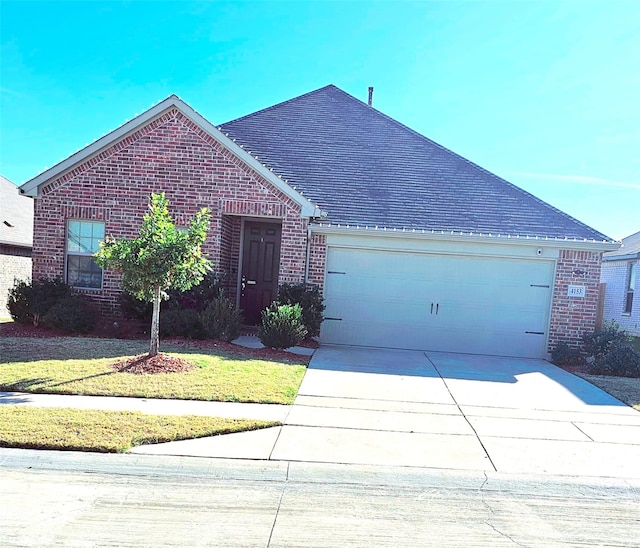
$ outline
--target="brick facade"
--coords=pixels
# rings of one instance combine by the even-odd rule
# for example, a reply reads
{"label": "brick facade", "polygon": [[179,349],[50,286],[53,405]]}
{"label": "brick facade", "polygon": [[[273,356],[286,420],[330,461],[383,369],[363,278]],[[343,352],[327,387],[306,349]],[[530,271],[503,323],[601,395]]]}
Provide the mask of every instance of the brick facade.
{"label": "brick facade", "polygon": [[0,318],[9,317],[9,313],[6,307],[9,289],[13,288],[15,280],[26,280],[31,279],[32,269],[31,249],[20,247],[4,245],[0,245]]}
{"label": "brick facade", "polygon": [[601,277],[601,282],[606,283],[604,307],[604,319],[609,321],[614,320],[620,325],[620,328],[635,336],[640,336],[640,275],[636,280],[636,289],[634,292],[631,314],[624,313],[628,285],[629,281],[630,265],[633,262],[637,262],[637,260],[618,260],[603,262]]}
{"label": "brick facade", "polygon": [[[239,159],[175,108],[161,116],[45,186],[36,201],[35,218],[35,240],[33,252],[33,278],[64,277],[66,224],[69,219],[105,221],[105,235],[131,238],[137,236],[142,217],[147,209],[149,197],[152,192],[165,192],[169,202],[170,211],[178,225],[186,225],[199,208],[208,207],[212,215],[210,229],[204,250],[216,268],[225,272],[230,296],[235,297],[242,217],[263,218],[267,221],[282,222],[282,234],[279,282],[303,282],[305,270],[308,219],[301,217],[299,205]],[[105,271],[102,290],[86,290],[87,294],[100,303],[103,312],[109,315],[116,314],[121,276],[113,271]]]}
{"label": "brick facade", "polygon": [[[587,251],[561,250],[557,263],[555,282],[551,313],[549,343],[549,350],[553,349],[559,342],[563,341],[575,346],[579,346],[584,333],[591,331],[595,328],[598,302],[601,263],[602,253]],[[586,286],[585,298],[568,296],[569,285]]]}
{"label": "brick facade", "polygon": [[326,254],[326,235],[313,234],[310,243],[310,249],[308,273],[308,280],[310,283],[315,284],[322,290],[324,285]]}

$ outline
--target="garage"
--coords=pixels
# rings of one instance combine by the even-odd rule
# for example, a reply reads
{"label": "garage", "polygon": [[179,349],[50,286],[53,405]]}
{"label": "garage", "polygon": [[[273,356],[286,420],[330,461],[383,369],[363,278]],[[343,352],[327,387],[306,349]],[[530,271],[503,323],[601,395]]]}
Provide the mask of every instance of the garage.
{"label": "garage", "polygon": [[483,354],[540,358],[546,357],[549,320],[554,274],[554,261],[541,258],[506,257],[361,249],[348,247],[328,247],[324,296],[326,308],[321,337],[323,343]]}

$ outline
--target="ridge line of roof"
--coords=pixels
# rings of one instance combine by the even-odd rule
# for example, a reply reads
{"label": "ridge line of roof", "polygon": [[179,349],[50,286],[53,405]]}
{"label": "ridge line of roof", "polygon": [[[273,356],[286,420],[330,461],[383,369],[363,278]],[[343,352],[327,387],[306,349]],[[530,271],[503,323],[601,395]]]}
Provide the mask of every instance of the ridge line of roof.
{"label": "ridge line of roof", "polygon": [[303,94],[275,104],[261,109],[232,120],[229,120],[221,124],[217,124],[216,127],[220,128],[224,128],[225,125],[241,121],[274,109],[320,92],[329,88],[335,89],[345,93],[345,92],[333,84],[329,84],[320,88],[307,92]]}

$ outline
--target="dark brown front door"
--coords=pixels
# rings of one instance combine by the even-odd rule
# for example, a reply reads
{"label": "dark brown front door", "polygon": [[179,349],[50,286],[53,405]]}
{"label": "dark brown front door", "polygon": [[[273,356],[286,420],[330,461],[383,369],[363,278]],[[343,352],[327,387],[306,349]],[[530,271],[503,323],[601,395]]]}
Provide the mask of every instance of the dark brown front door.
{"label": "dark brown front door", "polygon": [[240,306],[247,324],[254,325],[260,323],[260,312],[277,298],[281,232],[281,226],[277,224],[251,221],[245,222],[244,229],[243,256],[242,262]]}

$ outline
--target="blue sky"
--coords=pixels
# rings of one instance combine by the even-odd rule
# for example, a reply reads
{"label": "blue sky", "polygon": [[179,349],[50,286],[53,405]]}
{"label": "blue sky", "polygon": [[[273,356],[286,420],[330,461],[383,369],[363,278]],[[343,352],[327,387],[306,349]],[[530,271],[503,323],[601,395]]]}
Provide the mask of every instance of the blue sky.
{"label": "blue sky", "polygon": [[219,124],[331,83],[366,101],[368,85],[375,86],[374,107],[612,237],[621,238],[640,229],[640,1],[556,1],[330,2],[156,2],[136,0],[121,2],[37,2],[0,0],[0,174],[21,184],[174,92],[212,122]]}

